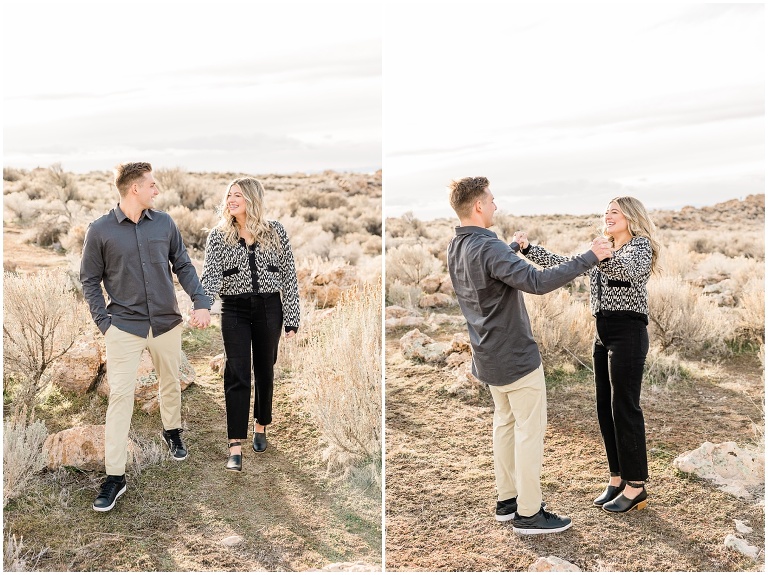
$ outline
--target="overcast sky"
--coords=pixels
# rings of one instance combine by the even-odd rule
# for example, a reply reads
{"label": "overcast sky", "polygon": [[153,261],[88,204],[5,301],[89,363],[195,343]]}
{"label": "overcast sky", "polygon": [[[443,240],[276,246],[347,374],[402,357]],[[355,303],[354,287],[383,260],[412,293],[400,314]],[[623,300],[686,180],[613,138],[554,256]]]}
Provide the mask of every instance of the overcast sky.
{"label": "overcast sky", "polygon": [[205,1],[40,2],[33,0],[4,0],[3,5],[3,165],[28,169],[58,162],[69,171],[109,170],[120,161],[147,160],[157,167],[179,167],[192,171],[228,171],[254,173],[333,170],[372,171],[381,168],[382,16],[379,2]]}
{"label": "overcast sky", "polygon": [[487,175],[499,209],[512,213],[601,213],[610,197],[634,194],[650,208],[676,208],[685,205],[705,205],[764,191],[765,137],[765,17],[763,4],[628,4],[572,5],[425,1],[385,5],[384,179],[387,216],[397,216],[409,210],[422,219],[456,217],[448,205],[446,187],[452,178]]}

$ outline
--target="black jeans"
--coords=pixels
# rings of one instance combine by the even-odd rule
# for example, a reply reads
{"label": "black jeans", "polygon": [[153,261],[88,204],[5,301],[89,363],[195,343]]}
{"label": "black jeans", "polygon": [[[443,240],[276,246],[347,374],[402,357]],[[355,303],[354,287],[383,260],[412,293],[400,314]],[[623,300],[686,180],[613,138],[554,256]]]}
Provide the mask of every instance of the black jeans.
{"label": "black jeans", "polygon": [[645,481],[648,476],[648,470],[644,418],[640,403],[641,385],[645,361],[649,346],[647,327],[642,319],[625,316],[598,316],[596,322],[597,331],[593,352],[596,392],[596,405],[598,419],[605,446],[610,471],[612,475],[620,475],[625,481]]}
{"label": "black jeans", "polygon": [[281,297],[277,292],[266,296],[258,295],[245,298],[227,297],[222,300],[222,332],[226,359],[224,375],[224,388],[226,408],[228,438],[247,438],[251,389],[251,368],[255,387],[253,407],[254,418],[261,426],[272,423],[272,408],[274,368],[278,353],[278,345],[282,330],[283,317]]}

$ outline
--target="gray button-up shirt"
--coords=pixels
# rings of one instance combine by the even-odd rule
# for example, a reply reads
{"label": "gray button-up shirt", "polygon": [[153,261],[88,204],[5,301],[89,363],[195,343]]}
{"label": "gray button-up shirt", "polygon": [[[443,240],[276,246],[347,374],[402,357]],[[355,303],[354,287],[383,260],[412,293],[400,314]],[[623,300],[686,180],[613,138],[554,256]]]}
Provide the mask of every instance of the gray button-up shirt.
{"label": "gray button-up shirt", "polygon": [[[155,337],[167,332],[183,321],[178,307],[171,272],[176,275],[181,286],[192,299],[195,309],[211,308],[211,299],[206,296],[194,267],[189,257],[176,224],[167,213],[150,209],[144,210],[137,224],[129,219],[118,206],[94,222],[87,229],[83,247],[80,275],[84,296],[89,305],[92,317],[103,334],[113,324],[120,330],[142,337],[147,337],[150,329]],[[102,280],[109,299],[107,306],[101,287]]]}
{"label": "gray button-up shirt", "polygon": [[472,372],[480,381],[490,385],[505,385],[518,380],[538,368],[541,363],[541,357],[532,332],[522,293],[543,294],[563,286],[599,262],[593,251],[589,251],[557,266],[543,270],[538,269],[516,253],[517,244],[508,245],[499,239],[493,231],[474,226],[457,227],[447,251],[448,269],[459,304],[466,319],[473,353]]}

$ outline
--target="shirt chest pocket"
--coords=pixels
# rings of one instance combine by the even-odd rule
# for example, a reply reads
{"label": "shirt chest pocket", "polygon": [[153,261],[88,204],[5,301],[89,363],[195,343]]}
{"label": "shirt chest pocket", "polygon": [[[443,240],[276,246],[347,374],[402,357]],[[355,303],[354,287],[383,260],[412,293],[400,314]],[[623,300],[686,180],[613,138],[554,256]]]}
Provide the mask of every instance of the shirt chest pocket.
{"label": "shirt chest pocket", "polygon": [[169,248],[167,240],[161,238],[159,239],[149,239],[148,243],[149,245],[149,250],[150,262],[154,264],[167,264],[169,261]]}

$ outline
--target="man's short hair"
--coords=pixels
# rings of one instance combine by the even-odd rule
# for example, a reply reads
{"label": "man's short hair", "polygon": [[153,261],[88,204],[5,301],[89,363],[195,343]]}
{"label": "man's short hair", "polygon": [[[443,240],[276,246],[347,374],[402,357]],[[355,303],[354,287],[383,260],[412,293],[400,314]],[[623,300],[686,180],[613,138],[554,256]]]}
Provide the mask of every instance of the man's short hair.
{"label": "man's short hair", "polygon": [[475,201],[484,195],[489,184],[487,177],[467,177],[459,180],[452,180],[449,186],[451,206],[460,218],[468,217],[471,213],[471,209]]}
{"label": "man's short hair", "polygon": [[152,167],[150,163],[144,162],[120,163],[115,169],[115,178],[114,182],[119,192],[121,197],[124,197],[132,183],[142,178],[144,174],[152,171]]}

